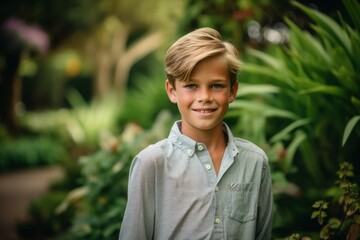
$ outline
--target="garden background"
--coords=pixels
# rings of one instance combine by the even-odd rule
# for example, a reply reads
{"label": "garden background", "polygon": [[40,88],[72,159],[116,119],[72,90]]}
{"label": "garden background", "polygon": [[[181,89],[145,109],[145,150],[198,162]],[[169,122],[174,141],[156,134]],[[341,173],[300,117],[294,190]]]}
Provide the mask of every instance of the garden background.
{"label": "garden background", "polygon": [[61,180],[53,183],[48,194],[34,201],[29,207],[29,218],[17,224],[18,235],[25,239],[117,239],[126,202],[128,169],[134,155],[149,144],[166,137],[173,121],[179,118],[176,107],[168,101],[164,88],[164,58],[166,49],[181,35],[201,26],[215,27],[227,39],[238,47],[243,65],[239,77],[239,90],[236,101],[232,104],[226,119],[236,135],[253,141],[267,152],[271,164],[275,206],[273,232],[273,239],[360,239],[359,193],[357,187],[359,180],[360,112],[360,6],[357,0],[330,1],[242,0],[184,0],[180,1],[152,0],[131,1],[127,0],[71,0],[56,1],[34,0],[28,1],[14,0],[7,3],[1,3],[0,86],[0,170],[2,174],[21,169],[56,165],[64,169],[65,177]]}

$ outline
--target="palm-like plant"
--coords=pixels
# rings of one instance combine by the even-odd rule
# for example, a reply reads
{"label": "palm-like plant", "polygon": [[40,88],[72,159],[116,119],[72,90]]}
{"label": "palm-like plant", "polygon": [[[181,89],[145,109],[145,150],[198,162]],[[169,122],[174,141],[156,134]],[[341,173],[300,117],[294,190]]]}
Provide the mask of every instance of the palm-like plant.
{"label": "palm-like plant", "polygon": [[306,196],[316,198],[325,191],[318,191],[314,188],[327,188],[332,182],[330,176],[335,176],[336,166],[344,160],[355,161],[355,152],[358,145],[360,133],[356,126],[360,118],[360,30],[360,4],[354,0],[343,0],[353,23],[348,23],[342,18],[337,22],[324,14],[301,4],[297,2],[292,3],[301,10],[312,20],[312,33],[302,30],[293,22],[289,18],[284,18],[290,29],[289,41],[286,46],[272,46],[266,53],[253,49],[247,49],[247,56],[253,59],[253,63],[247,63],[243,65],[242,74],[252,79],[250,85],[240,86],[239,96],[230,109],[229,117],[238,117],[237,130],[242,132],[244,137],[249,138],[265,148],[273,165],[273,175],[275,191],[286,192],[286,178],[294,181],[301,187]]}

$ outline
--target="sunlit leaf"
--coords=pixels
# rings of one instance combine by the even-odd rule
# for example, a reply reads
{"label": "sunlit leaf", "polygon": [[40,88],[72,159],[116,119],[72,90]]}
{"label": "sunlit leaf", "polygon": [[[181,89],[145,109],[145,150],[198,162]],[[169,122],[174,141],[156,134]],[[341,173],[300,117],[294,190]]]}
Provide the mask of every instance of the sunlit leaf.
{"label": "sunlit leaf", "polygon": [[336,96],[345,98],[347,93],[340,88],[335,86],[323,85],[316,87],[304,90],[299,91],[299,94],[311,94],[318,93],[334,95]]}
{"label": "sunlit leaf", "polygon": [[[331,63],[331,59],[329,55],[319,41],[314,37],[308,33],[303,31],[292,22],[289,18],[285,18],[286,23],[290,26],[293,36],[292,40],[299,44],[298,49],[306,48],[308,50],[305,52],[298,52],[298,56],[305,62],[312,65],[322,69],[326,69]],[[296,50],[291,46],[294,51]]]}
{"label": "sunlit leaf", "polygon": [[351,53],[351,43],[349,38],[344,31],[339,25],[339,24],[332,19],[328,16],[320,12],[310,8],[298,2],[294,1],[291,3],[303,11],[319,25],[325,29],[327,31],[328,31],[336,37],[337,43],[342,45],[347,51],[349,53]]}
{"label": "sunlit leaf", "polygon": [[360,111],[360,99],[359,99],[354,96],[351,97],[351,101]]}
{"label": "sunlit leaf", "polygon": [[293,122],[276,134],[272,137],[269,141],[273,143],[274,142],[278,141],[282,139],[286,136],[291,132],[298,128],[299,127],[308,124],[310,121],[310,119],[301,119],[294,122]]}
{"label": "sunlit leaf", "polygon": [[255,56],[260,59],[268,65],[275,69],[280,70],[284,70],[285,68],[284,63],[276,58],[270,55],[265,53],[258,50],[253,49],[249,48],[248,51],[249,54]]}
{"label": "sunlit leaf", "polygon": [[306,139],[306,135],[304,131],[298,130],[297,130],[295,134],[294,138],[287,148],[287,153],[285,157],[284,169],[286,173],[290,168],[290,167],[292,164],[295,154],[298,150],[298,149],[302,142]]}
{"label": "sunlit leaf", "polygon": [[360,115],[359,115],[352,117],[347,124],[344,131],[342,142],[342,146],[344,146],[349,137],[355,126],[359,121],[360,119]]}
{"label": "sunlit leaf", "polygon": [[271,106],[256,102],[252,101],[240,100],[236,100],[230,105],[230,109],[243,109],[252,110],[250,111],[261,113],[261,115],[268,117],[280,117],[293,119],[297,119],[298,117],[297,115],[290,111],[284,110],[279,108],[271,107]]}
{"label": "sunlit leaf", "polygon": [[311,216],[311,220],[312,219],[316,218],[319,214],[319,211],[314,211]]}
{"label": "sunlit leaf", "polygon": [[276,93],[280,92],[280,88],[276,86],[267,84],[258,84],[254,85],[244,84],[239,84],[238,92],[237,93],[237,97],[239,97],[254,94],[263,94]]}

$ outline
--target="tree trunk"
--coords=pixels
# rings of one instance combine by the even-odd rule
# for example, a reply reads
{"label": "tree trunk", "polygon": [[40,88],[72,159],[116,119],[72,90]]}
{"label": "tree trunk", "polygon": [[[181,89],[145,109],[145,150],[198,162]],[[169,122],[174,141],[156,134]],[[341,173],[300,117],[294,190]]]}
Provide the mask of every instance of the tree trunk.
{"label": "tree trunk", "polygon": [[0,123],[4,125],[10,135],[16,135],[18,126],[17,121],[15,109],[16,105],[19,100],[20,96],[20,90],[21,84],[20,79],[18,75],[18,69],[20,64],[21,56],[21,49],[6,56],[6,65],[2,74],[0,81]]}
{"label": "tree trunk", "polygon": [[163,42],[164,38],[163,34],[159,31],[160,32],[155,32],[147,34],[138,40],[132,45],[126,49],[126,50],[123,54],[118,56],[118,59],[115,65],[114,87],[118,92],[122,93],[125,91],[128,79],[128,75],[132,66],[138,61],[145,56],[160,47]]}

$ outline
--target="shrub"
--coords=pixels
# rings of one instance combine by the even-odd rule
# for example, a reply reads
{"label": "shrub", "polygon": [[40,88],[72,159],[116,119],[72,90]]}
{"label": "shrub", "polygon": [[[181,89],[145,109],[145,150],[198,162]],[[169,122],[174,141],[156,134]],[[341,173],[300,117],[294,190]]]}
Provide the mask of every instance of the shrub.
{"label": "shrub", "polygon": [[171,116],[167,111],[163,111],[158,116],[150,130],[144,131],[137,125],[133,123],[129,123],[123,132],[120,137],[111,135],[103,136],[100,150],[90,155],[82,157],[80,161],[81,172],[84,180],[83,184],[78,188],[71,191],[61,205],[57,208],[57,212],[61,213],[71,206],[76,206],[76,216],[69,232],[59,237],[59,239],[117,239],[118,237],[122,217],[124,213],[127,200],[127,187],[129,167],[134,156],[142,149],[148,145],[162,139],[167,135],[173,121]]}
{"label": "shrub", "polygon": [[[355,240],[360,238],[360,193],[357,185],[352,179],[355,175],[353,165],[347,162],[341,163],[337,172],[338,178],[335,185],[329,190],[327,195],[332,198],[331,203],[324,200],[317,200],[312,206],[316,210],[312,213],[311,218],[316,220],[322,227],[318,235],[320,239],[330,240],[335,239],[340,239]],[[310,240],[310,238],[297,233],[286,238],[286,240]]]}
{"label": "shrub", "polygon": [[22,137],[22,138],[11,140],[6,141],[0,145],[0,171],[5,171],[9,170],[39,166],[49,165],[58,163],[64,159],[67,155],[64,147],[57,142],[49,138],[45,137]]}
{"label": "shrub", "polygon": [[51,193],[32,202],[29,207],[28,211],[29,217],[21,222],[17,223],[17,232],[19,236],[25,239],[49,239],[49,237],[53,237],[61,233],[70,227],[70,219],[72,219],[74,215],[74,209],[72,206],[65,211],[60,214],[56,214],[54,210],[61,202],[64,198],[68,192],[58,191],[52,191]]}
{"label": "shrub", "polygon": [[[238,99],[232,104],[228,117],[232,119],[237,119],[236,131],[260,145],[268,153],[272,167],[276,207],[276,212],[274,220],[274,229],[281,234],[292,228],[298,228],[303,221],[307,230],[314,230],[310,224],[306,225],[306,205],[321,197],[330,185],[338,164],[346,159],[355,159],[357,151],[360,132],[357,126],[360,117],[360,35],[358,30],[360,26],[360,20],[357,15],[360,10],[359,3],[353,0],[343,0],[353,24],[342,18],[337,22],[320,12],[293,1],[293,4],[303,11],[312,21],[311,28],[312,32],[302,30],[289,19],[285,19],[289,27],[289,43],[284,46],[278,45],[267,48],[267,53],[248,48],[247,53],[248,63],[244,64],[240,82],[244,83],[239,89]],[[359,167],[358,162],[354,161],[354,168]],[[303,199],[300,204],[300,195]]]}

